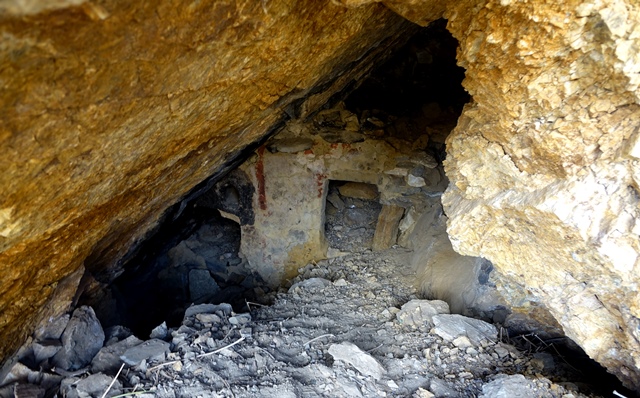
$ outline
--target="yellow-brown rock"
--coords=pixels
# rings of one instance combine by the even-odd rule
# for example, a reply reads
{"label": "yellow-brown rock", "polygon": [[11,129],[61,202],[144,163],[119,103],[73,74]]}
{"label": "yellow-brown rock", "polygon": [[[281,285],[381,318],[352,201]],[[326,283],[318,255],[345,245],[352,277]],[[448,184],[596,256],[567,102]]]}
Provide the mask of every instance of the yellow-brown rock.
{"label": "yellow-brown rock", "polygon": [[505,277],[525,287],[541,300],[562,326],[566,334],[581,345],[589,355],[619,377],[628,386],[640,390],[640,257],[640,159],[637,154],[640,125],[640,4],[630,0],[580,1],[551,1],[471,0],[452,3],[447,11],[450,32],[461,42],[457,60],[467,71],[464,86],[473,97],[447,141],[446,172],[451,182],[443,200],[449,220],[448,231],[456,250],[463,254],[487,257]]}
{"label": "yellow-brown rock", "polygon": [[[2,267],[0,283],[0,359],[19,346],[38,321],[66,308],[45,305],[55,292],[57,303],[70,303],[79,279],[76,272],[82,265],[95,274],[111,267],[156,224],[161,215],[195,186],[233,161],[241,149],[262,137],[293,112],[308,112],[323,104],[329,96],[368,70],[412,29],[411,24],[377,3],[352,10],[326,1],[180,1],[136,2],[108,0],[100,1],[2,2],[0,21],[0,149],[0,263]],[[72,283],[58,283],[70,274]]]}

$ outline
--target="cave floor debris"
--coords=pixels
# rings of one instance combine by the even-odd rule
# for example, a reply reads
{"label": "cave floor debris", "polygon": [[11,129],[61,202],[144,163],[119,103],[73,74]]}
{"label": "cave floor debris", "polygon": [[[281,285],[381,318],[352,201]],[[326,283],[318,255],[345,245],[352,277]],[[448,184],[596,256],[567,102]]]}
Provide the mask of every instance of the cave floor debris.
{"label": "cave floor debris", "polygon": [[[91,363],[95,374],[78,373],[63,380],[58,397],[98,397],[102,395],[117,372],[121,370],[106,396],[131,393],[138,397],[416,397],[485,397],[508,396],[549,397],[596,397],[578,391],[579,386],[569,368],[546,353],[528,354],[498,341],[499,332],[493,325],[457,315],[449,315],[446,302],[417,300],[412,283],[414,275],[409,266],[410,251],[398,247],[382,252],[363,251],[304,266],[287,290],[281,289],[271,306],[249,303],[250,313],[235,315],[229,305],[200,304],[189,308],[180,328],[157,327],[152,334],[156,337],[142,344],[134,337],[107,338],[107,345]],[[160,343],[163,337],[170,345]],[[99,366],[104,373],[95,372]]]}

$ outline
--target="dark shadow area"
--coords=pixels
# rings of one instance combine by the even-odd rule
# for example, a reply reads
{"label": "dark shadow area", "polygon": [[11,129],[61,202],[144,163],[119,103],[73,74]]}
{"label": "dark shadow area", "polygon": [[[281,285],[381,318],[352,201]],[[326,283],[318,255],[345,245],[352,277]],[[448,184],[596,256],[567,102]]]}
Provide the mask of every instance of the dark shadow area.
{"label": "dark shadow area", "polygon": [[464,106],[472,99],[462,86],[466,70],[456,65],[456,52],[459,42],[446,30],[446,20],[440,19],[419,31],[414,37],[389,60],[378,68],[352,93],[345,100],[346,107],[357,114],[366,129],[375,130],[384,127],[385,133],[391,136],[413,141],[426,134],[430,138],[424,145],[441,161],[446,155],[444,145],[445,139],[455,126]]}
{"label": "dark shadow area", "polygon": [[99,302],[90,302],[104,327],[119,325],[125,326],[141,337],[147,337],[152,329],[166,320],[169,327],[179,325],[182,321],[185,309],[192,304],[207,303],[229,303],[238,313],[245,309],[247,301],[261,302],[267,288],[262,280],[239,254],[241,239],[241,224],[253,224],[253,211],[250,207],[254,189],[241,171],[233,170],[224,178],[185,207],[175,219],[167,219],[125,264],[123,273],[107,288]]}

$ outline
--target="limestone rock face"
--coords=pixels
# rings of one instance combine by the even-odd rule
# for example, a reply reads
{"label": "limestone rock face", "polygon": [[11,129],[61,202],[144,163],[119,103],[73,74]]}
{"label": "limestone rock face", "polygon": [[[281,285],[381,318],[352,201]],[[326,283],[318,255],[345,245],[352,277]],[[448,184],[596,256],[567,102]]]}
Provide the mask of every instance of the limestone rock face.
{"label": "limestone rock face", "polygon": [[288,117],[312,111],[357,76],[363,74],[411,32],[413,25],[377,3],[351,9],[325,1],[224,1],[190,2],[167,0],[146,3],[112,0],[90,2],[62,1],[5,1],[0,4],[0,115],[0,265],[0,339],[0,358],[6,357],[34,327],[36,321],[67,309],[55,304],[44,306],[55,293],[57,303],[70,304],[82,274],[76,272],[83,264],[94,274],[110,268],[111,277],[119,271],[112,266],[156,224],[162,213],[206,178],[226,170],[245,146],[261,138]]}
{"label": "limestone rock face", "polygon": [[[464,85],[473,98],[447,141],[446,171],[451,183],[442,200],[449,218],[448,231],[457,252],[488,258],[507,279],[524,286],[545,305],[562,326],[566,334],[582,346],[587,353],[632,388],[640,389],[640,297],[637,290],[640,279],[640,159],[638,155],[640,123],[640,5],[630,0],[531,2],[470,0],[451,3],[446,13],[451,33],[460,41],[459,64],[467,69]],[[504,288],[502,294],[509,300],[509,290]]]}

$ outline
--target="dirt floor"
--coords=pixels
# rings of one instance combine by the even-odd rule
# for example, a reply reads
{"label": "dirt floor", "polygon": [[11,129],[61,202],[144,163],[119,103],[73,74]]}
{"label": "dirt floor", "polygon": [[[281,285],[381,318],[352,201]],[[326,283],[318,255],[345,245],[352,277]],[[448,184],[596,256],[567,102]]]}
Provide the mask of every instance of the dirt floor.
{"label": "dirt floor", "polygon": [[[307,265],[288,291],[279,293],[271,306],[252,305],[250,314],[233,314],[224,306],[209,314],[203,313],[187,316],[179,329],[171,331],[172,349],[165,360],[147,363],[127,369],[120,376],[125,392],[138,392],[139,396],[176,397],[431,397],[515,396],[498,394],[494,388],[525,388],[508,393],[528,392],[525,397],[585,397],[578,389],[586,387],[575,381],[578,376],[558,358],[545,353],[525,353],[491,338],[483,339],[479,345],[460,338],[449,341],[430,331],[430,326],[407,325],[399,321],[398,313],[403,305],[416,297],[411,284],[414,273],[407,267],[409,251],[397,248],[382,253],[362,252]],[[519,374],[525,377],[503,377]]]}

